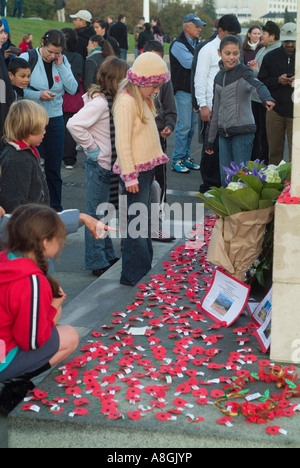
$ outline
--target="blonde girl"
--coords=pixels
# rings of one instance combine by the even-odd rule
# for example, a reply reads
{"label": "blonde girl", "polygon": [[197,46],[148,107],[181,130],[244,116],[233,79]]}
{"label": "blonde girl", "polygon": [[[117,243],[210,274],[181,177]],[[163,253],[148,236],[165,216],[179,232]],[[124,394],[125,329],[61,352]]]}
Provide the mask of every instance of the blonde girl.
{"label": "blonde girl", "polygon": [[[123,265],[120,283],[128,285],[135,285],[151,268],[153,253],[151,238],[151,188],[154,178],[154,171],[155,167],[168,161],[167,156],[163,153],[155,120],[156,112],[154,104],[154,97],[158,92],[161,85],[170,80],[170,74],[163,59],[153,52],[148,52],[138,57],[127,74],[127,78],[120,84],[120,89],[114,105],[114,117],[116,133],[116,146],[118,158],[114,167],[114,172],[120,175],[123,191],[127,196],[128,218],[127,235],[124,242],[123,257]],[[132,214],[131,206],[137,203],[140,204],[140,208],[148,213],[148,223],[141,223],[140,229],[132,231],[131,227],[135,226],[137,219],[137,214]]]}

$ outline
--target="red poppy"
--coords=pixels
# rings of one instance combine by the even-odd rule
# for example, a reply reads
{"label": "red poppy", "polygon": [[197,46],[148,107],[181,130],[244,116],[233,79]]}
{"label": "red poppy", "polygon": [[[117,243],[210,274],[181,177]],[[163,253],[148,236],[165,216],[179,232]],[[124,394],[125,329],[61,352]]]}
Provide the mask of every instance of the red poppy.
{"label": "red poppy", "polygon": [[222,425],[226,425],[227,423],[231,423],[232,421],[232,417],[228,416],[225,416],[216,421],[218,423],[216,424]]}
{"label": "red poppy", "polygon": [[177,387],[176,392],[177,393],[182,393],[186,394],[191,392],[191,386],[189,384],[185,383],[184,383],[182,384],[181,384]]}
{"label": "red poppy", "polygon": [[81,391],[80,387],[76,386],[75,387],[71,387],[66,389],[66,394],[69,395],[81,395],[82,391]]}
{"label": "red poppy", "polygon": [[279,434],[279,432],[281,428],[278,426],[270,426],[266,428],[266,433],[270,435],[275,435]]}
{"label": "red poppy", "polygon": [[166,412],[158,412],[160,413],[156,413],[156,417],[158,420],[163,422],[168,420],[171,419],[172,415]]}
{"label": "red poppy", "polygon": [[115,420],[121,418],[123,416],[121,412],[116,411],[112,411],[114,412],[109,413],[107,417],[108,417],[109,420]]}
{"label": "red poppy", "polygon": [[74,405],[77,406],[81,406],[85,404],[89,404],[89,400],[85,398],[78,398],[80,399],[75,399],[73,402]]}
{"label": "red poppy", "polygon": [[211,397],[217,399],[224,397],[225,394],[224,391],[216,389],[217,390],[212,390],[211,393]]}
{"label": "red poppy", "polygon": [[129,412],[127,414],[129,418],[133,420],[137,420],[141,419],[142,415],[141,416],[141,411],[139,410],[135,411]]}
{"label": "red poppy", "polygon": [[196,423],[204,421],[204,418],[202,417],[198,417],[192,416],[194,417],[188,417],[187,421],[189,422]]}
{"label": "red poppy", "polygon": [[197,398],[196,403],[200,405],[200,406],[204,406],[208,404],[209,400],[208,398],[203,398],[203,397],[201,398]]}
{"label": "red poppy", "polygon": [[163,409],[166,405],[166,403],[164,401],[152,400],[151,399],[150,403],[152,406],[158,408]]}
{"label": "red poppy", "polygon": [[175,398],[173,402],[173,404],[177,407],[183,407],[189,403],[185,400],[180,398]]}
{"label": "red poppy", "polygon": [[62,404],[70,401],[69,400],[69,399],[65,397],[56,397],[58,398],[54,398],[53,401],[57,403]]}
{"label": "red poppy", "polygon": [[26,403],[26,404],[22,406],[21,411],[27,411],[31,410],[31,409],[34,405],[31,403]]}
{"label": "red poppy", "polygon": [[60,77],[59,76],[55,76],[54,78],[55,82],[58,82],[56,83],[60,82]]}
{"label": "red poppy", "polygon": [[78,408],[74,408],[72,412],[79,416],[83,416],[88,414],[88,410],[86,408],[80,407],[76,407]]}

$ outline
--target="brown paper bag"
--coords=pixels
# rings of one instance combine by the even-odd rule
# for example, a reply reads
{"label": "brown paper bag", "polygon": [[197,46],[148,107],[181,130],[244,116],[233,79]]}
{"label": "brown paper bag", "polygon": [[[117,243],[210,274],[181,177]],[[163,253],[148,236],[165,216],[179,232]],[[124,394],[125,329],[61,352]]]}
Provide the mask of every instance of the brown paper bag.
{"label": "brown paper bag", "polygon": [[239,280],[243,281],[246,273],[261,254],[266,226],[271,222],[274,216],[274,206],[267,209],[240,213],[218,220],[213,230],[207,257],[210,262],[226,269],[229,274]]}

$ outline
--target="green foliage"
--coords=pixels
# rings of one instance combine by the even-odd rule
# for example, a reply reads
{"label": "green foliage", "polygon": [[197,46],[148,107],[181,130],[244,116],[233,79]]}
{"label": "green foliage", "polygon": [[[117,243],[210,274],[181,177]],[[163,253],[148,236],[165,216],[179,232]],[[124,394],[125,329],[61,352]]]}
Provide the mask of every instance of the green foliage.
{"label": "green foliage", "polygon": [[[30,0],[30,2],[23,2],[23,13],[26,18],[31,17],[37,17],[45,19],[54,19],[55,11],[55,6],[53,0]],[[8,2],[7,9],[7,13],[10,17],[13,13],[14,6],[14,2]]]}
{"label": "green foliage", "polygon": [[239,171],[237,166],[232,172],[232,184],[229,184],[227,188],[213,188],[205,194],[198,195],[204,202],[205,207],[221,217],[227,217],[242,212],[260,210],[273,206],[281,194],[284,188],[284,182],[291,179],[291,163],[283,164],[277,168],[271,167],[255,162],[249,162],[247,166],[243,166]]}

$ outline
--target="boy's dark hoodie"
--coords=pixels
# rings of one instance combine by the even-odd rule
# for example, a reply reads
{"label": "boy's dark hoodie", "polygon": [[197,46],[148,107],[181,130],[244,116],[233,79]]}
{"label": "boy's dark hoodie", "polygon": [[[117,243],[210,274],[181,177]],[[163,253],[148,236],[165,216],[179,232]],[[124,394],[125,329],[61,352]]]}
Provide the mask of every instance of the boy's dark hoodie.
{"label": "boy's dark hoodie", "polygon": [[48,205],[50,204],[49,192],[47,186],[46,179],[41,167],[38,151],[33,147],[29,147],[23,142],[10,142],[5,147],[0,157],[0,204],[7,213],[12,213],[19,205],[30,203],[38,203]]}

